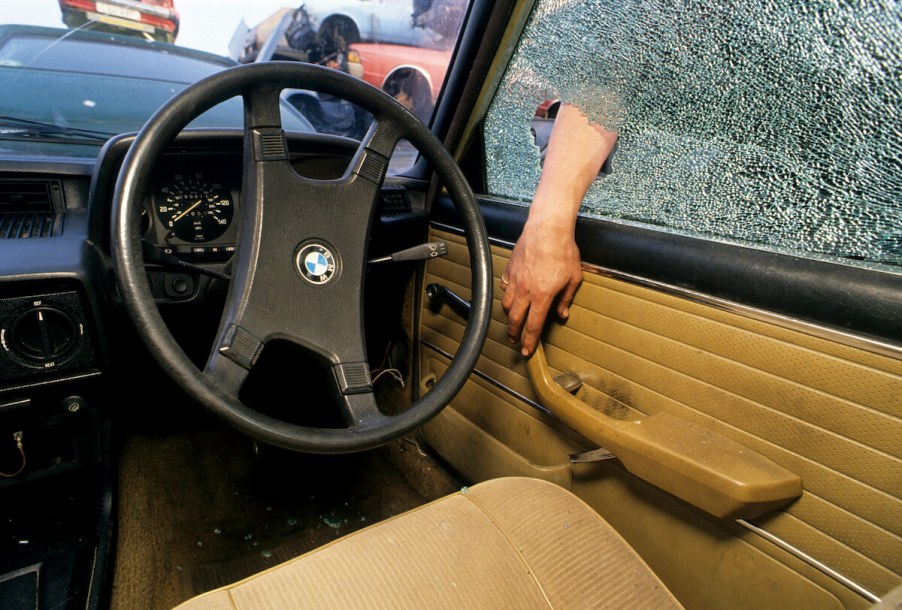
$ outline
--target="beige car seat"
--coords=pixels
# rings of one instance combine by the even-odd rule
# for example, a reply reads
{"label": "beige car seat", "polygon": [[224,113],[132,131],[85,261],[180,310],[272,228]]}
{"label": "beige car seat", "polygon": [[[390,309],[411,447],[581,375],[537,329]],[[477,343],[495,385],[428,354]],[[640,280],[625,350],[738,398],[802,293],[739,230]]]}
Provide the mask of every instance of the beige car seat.
{"label": "beige car seat", "polygon": [[525,478],[503,478],[482,483],[345,537],[316,550],[234,584],[193,598],[178,609],[382,608],[681,608],[679,603],[616,531],[588,506],[566,490],[544,481]]}

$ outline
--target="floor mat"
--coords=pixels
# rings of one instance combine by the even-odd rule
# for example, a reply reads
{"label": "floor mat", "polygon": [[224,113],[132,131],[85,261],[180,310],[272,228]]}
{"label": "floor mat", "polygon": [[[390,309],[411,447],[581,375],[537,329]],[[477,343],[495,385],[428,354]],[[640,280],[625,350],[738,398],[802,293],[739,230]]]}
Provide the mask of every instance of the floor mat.
{"label": "floor mat", "polygon": [[194,595],[227,584],[308,551],[344,535],[456,490],[460,486],[407,439],[376,450],[347,456],[321,456],[297,454],[255,445],[247,437],[215,424],[179,433],[129,434],[120,452],[119,531],[112,608],[170,608]]}
{"label": "floor mat", "polygon": [[227,560],[217,561],[192,567],[182,572],[182,590],[188,598],[238,581],[264,570],[304,554],[317,546],[313,544],[309,536],[305,534],[300,534],[273,545],[267,545],[261,550]]}

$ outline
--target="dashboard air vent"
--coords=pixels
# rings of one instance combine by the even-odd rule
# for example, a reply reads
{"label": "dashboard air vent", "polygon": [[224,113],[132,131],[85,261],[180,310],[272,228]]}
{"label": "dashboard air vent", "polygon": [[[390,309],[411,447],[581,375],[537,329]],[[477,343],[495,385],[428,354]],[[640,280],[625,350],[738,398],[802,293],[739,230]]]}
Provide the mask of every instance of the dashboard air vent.
{"label": "dashboard air vent", "polygon": [[62,208],[61,185],[58,180],[30,180],[0,179],[0,239],[49,237],[60,233],[59,213]]}
{"label": "dashboard air vent", "polygon": [[383,186],[380,195],[378,209],[380,213],[389,215],[402,214],[411,212],[411,204],[406,188],[395,186]]}
{"label": "dashboard air vent", "polygon": [[0,239],[9,238],[22,238],[49,237],[53,235],[54,222],[55,218],[53,214],[0,214]]}

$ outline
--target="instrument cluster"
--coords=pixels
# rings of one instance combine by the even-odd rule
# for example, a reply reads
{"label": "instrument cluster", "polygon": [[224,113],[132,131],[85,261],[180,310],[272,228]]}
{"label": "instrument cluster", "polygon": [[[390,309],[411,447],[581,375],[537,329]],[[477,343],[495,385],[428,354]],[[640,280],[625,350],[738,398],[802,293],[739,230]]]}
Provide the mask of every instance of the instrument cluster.
{"label": "instrument cluster", "polygon": [[240,161],[237,165],[228,158],[216,159],[203,159],[188,155],[167,158],[157,171],[153,190],[145,203],[142,231],[143,237],[166,253],[193,260],[219,260],[228,258],[235,249],[238,213],[237,209],[241,175]]}

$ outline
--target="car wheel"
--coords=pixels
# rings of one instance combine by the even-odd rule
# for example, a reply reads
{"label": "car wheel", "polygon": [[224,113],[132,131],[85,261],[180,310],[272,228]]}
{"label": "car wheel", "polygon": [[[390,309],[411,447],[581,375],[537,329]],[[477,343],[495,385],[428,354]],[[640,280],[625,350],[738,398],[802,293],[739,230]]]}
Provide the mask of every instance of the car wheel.
{"label": "car wheel", "polygon": [[410,68],[406,68],[397,71],[390,75],[383,86],[383,90],[416,116],[423,122],[428,122],[432,115],[433,105],[430,86],[427,80],[419,71]]}
{"label": "car wheel", "polygon": [[319,29],[318,34],[323,45],[327,48],[334,48],[346,51],[348,46],[360,41],[360,36],[359,31],[355,23],[349,19],[342,17],[331,17],[324,20]]}

